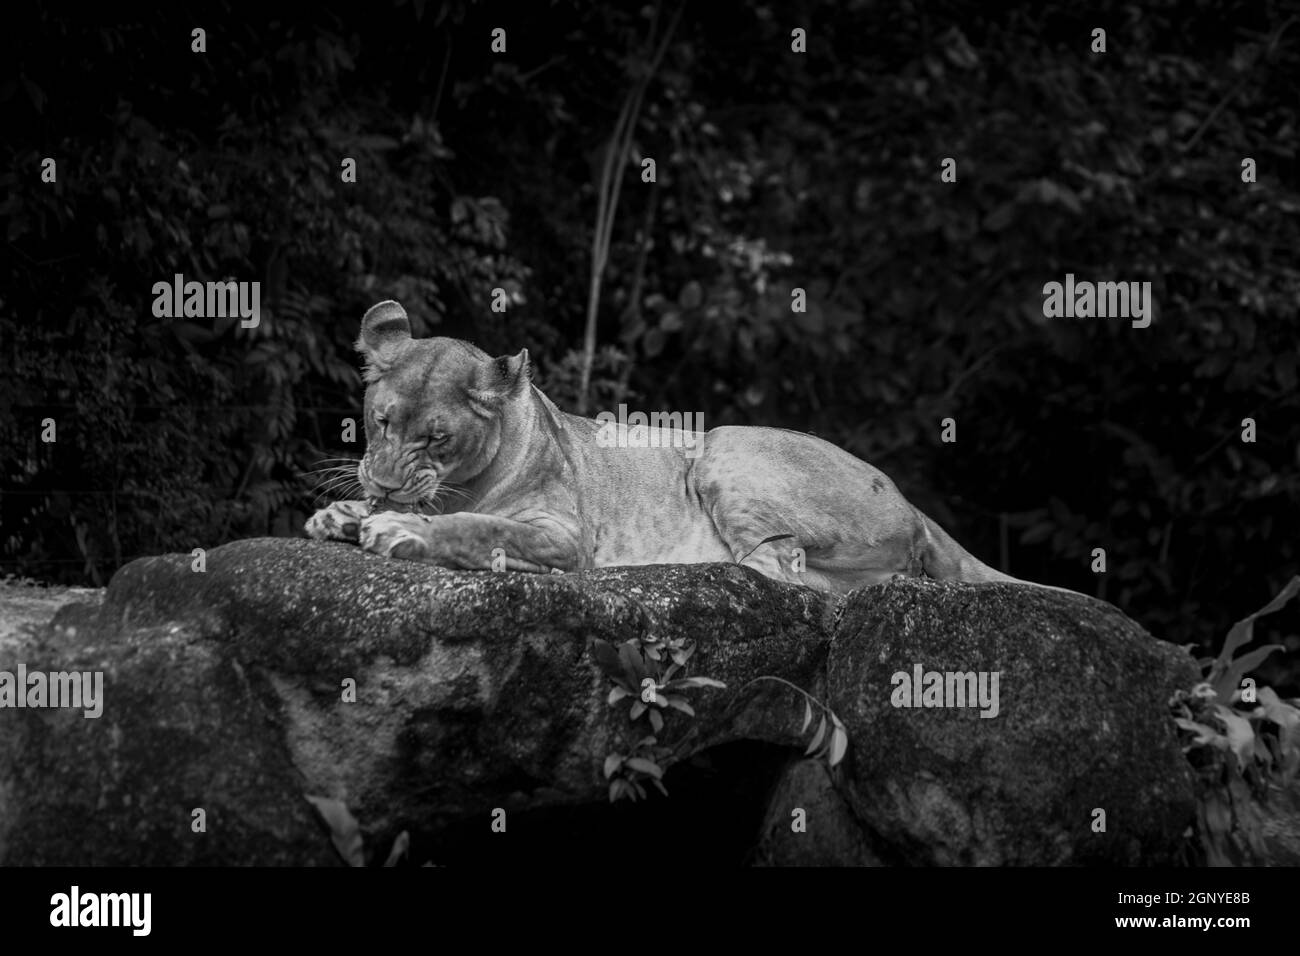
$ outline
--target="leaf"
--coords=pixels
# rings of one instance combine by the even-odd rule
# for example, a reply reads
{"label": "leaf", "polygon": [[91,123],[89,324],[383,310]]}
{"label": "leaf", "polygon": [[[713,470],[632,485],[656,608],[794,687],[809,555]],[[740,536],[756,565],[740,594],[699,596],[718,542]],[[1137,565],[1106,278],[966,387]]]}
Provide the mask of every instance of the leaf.
{"label": "leaf", "polygon": [[987,230],[996,232],[1004,229],[1011,224],[1015,217],[1015,202],[1008,202],[988,214],[983,221],[983,227]]}
{"label": "leaf", "polygon": [[722,682],[706,677],[691,677],[687,678],[680,678],[664,684],[662,690],[674,690],[690,688],[712,687],[725,689],[726,685]]}
{"label": "leaf", "polygon": [[619,653],[610,643],[600,639],[595,639],[591,642],[590,649],[591,655],[601,670],[609,677],[620,685],[625,685],[623,674],[623,668]]}
{"label": "leaf", "polygon": [[1267,657],[1279,650],[1285,650],[1284,645],[1266,645],[1235,658],[1214,684],[1214,689],[1219,699],[1225,701],[1231,701],[1234,693],[1240,689],[1240,681],[1243,676],[1257,668]]}
{"label": "leaf", "polygon": [[656,733],[661,732],[664,725],[663,717],[658,710],[650,710],[650,722],[652,727]]}
{"label": "leaf", "polygon": [[1044,178],[1037,181],[1037,198],[1044,203],[1048,204],[1057,203],[1065,206],[1072,212],[1077,214],[1082,212],[1082,207],[1075,193],[1068,188],[1049,179]]}
{"label": "leaf", "polygon": [[683,698],[677,696],[667,697],[667,705],[692,717],[696,716],[695,712],[689,703]]}
{"label": "leaf", "polygon": [[402,831],[395,839],[389,855],[384,865],[386,867],[394,867],[400,859],[406,856],[409,850],[410,838],[408,831]]}
{"label": "leaf", "polygon": [[[218,333],[212,329],[189,321],[174,321],[167,324],[167,328],[186,346],[196,342],[202,344],[208,343],[217,338]],[[231,322],[236,321],[232,317]]]}
{"label": "leaf", "polygon": [[831,768],[839,764],[847,752],[848,740],[847,733],[839,725],[832,729],[829,758]]}
{"label": "leaf", "polygon": [[1254,758],[1267,768],[1271,769],[1274,765],[1276,761],[1273,752],[1264,738],[1257,735],[1255,739]]}
{"label": "leaf", "polygon": [[651,783],[666,797],[668,796],[668,792],[665,786],[659,778],[651,778]]}
{"label": "leaf", "polygon": [[632,706],[629,713],[630,719],[634,721],[640,718],[647,708],[645,703],[638,699]]}
{"label": "leaf", "polygon": [[628,641],[619,646],[618,653],[623,672],[627,679],[629,688],[639,688],[643,678],[647,676],[645,664],[640,652],[634,641]]}
{"label": "leaf", "polygon": [[800,732],[800,736],[805,733],[813,718],[813,713],[810,701],[805,700],[805,715]]}
{"label": "leaf", "polygon": [[698,281],[692,280],[683,285],[678,297],[678,302],[681,307],[685,309],[693,309],[699,307],[703,299],[701,286]]}
{"label": "leaf", "polygon": [[38,114],[42,113],[46,98],[42,90],[33,82],[25,77],[21,77],[21,83],[31,102],[33,107]]}
{"label": "leaf", "polygon": [[314,805],[331,831],[331,839],[336,850],[348,865],[357,867],[364,866],[363,843],[358,823],[343,802],[335,799],[307,795],[306,799]]}
{"label": "leaf", "polygon": [[658,764],[651,760],[640,757],[631,757],[626,762],[626,766],[631,769],[636,770],[649,776],[657,778],[662,777],[663,771]]}
{"label": "leaf", "polygon": [[1192,745],[1210,744],[1227,746],[1227,738],[1217,730],[1205,724],[1179,717],[1174,718],[1176,725],[1197,735]]}
{"label": "leaf", "polygon": [[1264,607],[1239,621],[1231,628],[1216,662],[1216,667],[1226,667],[1236,649],[1251,640],[1253,636],[1253,623],[1255,619],[1278,610],[1300,592],[1300,576],[1294,576],[1278,595]]}
{"label": "leaf", "polygon": [[1047,522],[1043,522],[1029,528],[1020,535],[1019,543],[1027,545],[1037,544],[1050,538],[1055,528],[1054,524]]}
{"label": "leaf", "polygon": [[642,343],[643,350],[647,358],[654,358],[662,352],[665,341],[665,335],[663,331],[656,327],[649,329],[646,333]]}
{"label": "leaf", "polygon": [[1216,713],[1224,722],[1227,728],[1227,737],[1231,750],[1237,757],[1240,768],[1244,771],[1249,765],[1254,752],[1255,735],[1249,721],[1228,707],[1221,704],[1215,706]]}
{"label": "leaf", "polygon": [[1231,829],[1231,813],[1224,799],[1217,795],[1211,794],[1205,799],[1204,804],[1205,819],[1210,832],[1219,835],[1227,835]]}
{"label": "leaf", "polygon": [[811,755],[820,747],[826,732],[827,724],[826,718],[823,715],[812,741],[805,752],[805,756]]}
{"label": "leaf", "polygon": [[611,778],[614,773],[623,763],[623,755],[616,753],[611,753],[605,758],[603,770],[606,779]]}
{"label": "leaf", "polygon": [[629,691],[625,688],[621,686],[614,686],[610,691],[608,698],[608,704],[613,705],[629,695]]}
{"label": "leaf", "polygon": [[1270,688],[1265,687],[1260,689],[1258,693],[1258,701],[1264,716],[1276,724],[1288,731],[1300,726],[1300,710],[1283,700]]}

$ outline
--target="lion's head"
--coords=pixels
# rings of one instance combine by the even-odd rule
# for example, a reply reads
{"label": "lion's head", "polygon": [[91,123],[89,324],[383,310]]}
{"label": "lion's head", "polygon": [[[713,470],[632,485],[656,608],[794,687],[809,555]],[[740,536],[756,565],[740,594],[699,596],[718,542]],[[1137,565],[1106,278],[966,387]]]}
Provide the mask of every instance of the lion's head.
{"label": "lion's head", "polygon": [[367,495],[390,507],[424,511],[439,511],[437,496],[444,485],[465,483],[481,473],[494,460],[500,447],[503,409],[529,388],[530,375],[527,351],[494,359],[468,342],[442,337],[413,339],[407,314],[397,302],[389,300],[375,305],[365,314],[356,347],[366,357],[364,415],[367,447],[356,474]]}

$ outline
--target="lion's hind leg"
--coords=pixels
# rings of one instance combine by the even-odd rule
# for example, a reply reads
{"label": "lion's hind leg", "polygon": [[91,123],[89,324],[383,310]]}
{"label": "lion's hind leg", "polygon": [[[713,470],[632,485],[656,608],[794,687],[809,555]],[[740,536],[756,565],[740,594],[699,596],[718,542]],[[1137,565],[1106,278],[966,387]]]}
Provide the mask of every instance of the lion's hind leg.
{"label": "lion's hind leg", "polygon": [[696,486],[720,537],[737,561],[775,579],[840,592],[884,582],[900,574],[918,573],[917,524],[913,510],[881,472],[830,444],[810,436],[775,429],[723,427],[707,433],[704,451],[695,468]]}

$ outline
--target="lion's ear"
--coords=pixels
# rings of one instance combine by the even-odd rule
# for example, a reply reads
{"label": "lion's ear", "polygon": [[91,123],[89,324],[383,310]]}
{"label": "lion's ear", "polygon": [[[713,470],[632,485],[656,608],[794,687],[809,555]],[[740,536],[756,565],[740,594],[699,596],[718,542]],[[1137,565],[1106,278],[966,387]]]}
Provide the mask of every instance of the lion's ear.
{"label": "lion's ear", "polygon": [[519,394],[527,388],[531,380],[531,369],[527,349],[522,349],[517,355],[496,357],[480,364],[475,372],[473,383],[467,390],[467,396],[477,411],[483,414],[493,414],[504,401]]}
{"label": "lion's ear", "polygon": [[368,372],[381,372],[390,367],[403,346],[411,337],[411,329],[408,317],[401,305],[394,300],[386,300],[371,307],[363,316],[360,335],[355,344],[356,349],[364,355],[369,367]]}

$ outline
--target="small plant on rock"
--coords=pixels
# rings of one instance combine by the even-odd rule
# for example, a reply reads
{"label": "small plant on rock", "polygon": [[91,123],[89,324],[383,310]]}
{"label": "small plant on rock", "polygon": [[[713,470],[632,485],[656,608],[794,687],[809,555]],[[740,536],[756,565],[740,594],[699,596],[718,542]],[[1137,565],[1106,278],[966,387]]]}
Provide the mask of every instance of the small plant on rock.
{"label": "small plant on rock", "polygon": [[696,713],[683,692],[693,689],[726,687],[722,682],[703,676],[678,676],[694,653],[695,645],[688,638],[655,638],[627,640],[616,647],[608,642],[594,638],[589,647],[598,666],[614,684],[608,695],[608,703],[613,706],[630,700],[628,715],[631,722],[648,721],[653,734],[641,738],[629,754],[611,753],[605,758],[604,775],[610,782],[610,801],[628,798],[636,801],[646,796],[645,783],[649,783],[666,795],[667,791],[662,782],[662,763],[672,752],[672,748],[661,744],[658,737],[664,729],[666,712],[671,709],[694,719]]}
{"label": "small plant on rock", "polygon": [[1237,650],[1252,640],[1254,620],[1281,608],[1300,591],[1300,577],[1296,577],[1264,608],[1238,622],[1230,631],[1218,656],[1200,662],[1206,668],[1205,680],[1189,690],[1178,690],[1168,704],[1197,777],[1197,831],[1209,865],[1237,865],[1267,861],[1264,833],[1270,802],[1294,794],[1300,759],[1300,700],[1285,700],[1269,687],[1256,688],[1253,681],[1242,679],[1282,645],[1267,645],[1233,657]]}

